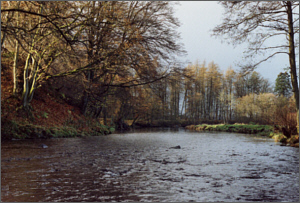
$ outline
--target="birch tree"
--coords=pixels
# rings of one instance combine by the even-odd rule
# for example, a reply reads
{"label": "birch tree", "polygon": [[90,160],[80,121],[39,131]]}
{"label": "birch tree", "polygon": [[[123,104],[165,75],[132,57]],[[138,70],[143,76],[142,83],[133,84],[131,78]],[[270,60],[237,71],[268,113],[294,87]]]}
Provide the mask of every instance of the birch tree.
{"label": "birch tree", "polygon": [[[70,23],[64,15],[59,14],[59,12],[66,14],[68,12],[60,12],[68,7],[63,2],[59,4],[59,11],[57,11],[57,6],[53,7],[53,2],[17,2],[17,6],[12,7],[7,4],[1,5],[1,13],[16,13],[16,19],[12,18],[12,23],[5,18],[1,25],[5,29],[2,31],[6,34],[7,38],[16,41],[15,56],[13,70],[15,76],[17,71],[23,72],[23,89],[20,97],[22,102],[22,107],[27,110],[30,108],[30,103],[33,97],[35,91],[45,79],[47,73],[52,63],[62,51],[60,48],[65,44],[69,43],[70,38],[67,36],[70,29],[66,28],[66,24]],[[26,56],[24,68],[17,65],[19,54],[19,46]],[[16,89],[16,81],[14,89]]]}

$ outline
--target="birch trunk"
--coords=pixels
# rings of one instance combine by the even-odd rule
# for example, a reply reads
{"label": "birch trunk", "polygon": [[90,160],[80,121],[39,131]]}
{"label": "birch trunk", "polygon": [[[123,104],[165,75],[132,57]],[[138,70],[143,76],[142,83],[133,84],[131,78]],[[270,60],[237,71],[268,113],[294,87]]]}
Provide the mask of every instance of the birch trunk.
{"label": "birch trunk", "polygon": [[28,74],[29,66],[29,61],[31,57],[31,54],[28,54],[25,65],[23,75],[24,84],[23,85],[22,102],[23,107],[26,109],[28,108],[28,95],[29,87],[28,89],[29,78]]}
{"label": "birch trunk", "polygon": [[18,40],[16,40],[15,51],[14,57],[13,72],[13,95],[16,95],[17,93],[18,84],[16,83],[18,82],[17,79],[17,72],[18,66],[19,50],[19,45]]}

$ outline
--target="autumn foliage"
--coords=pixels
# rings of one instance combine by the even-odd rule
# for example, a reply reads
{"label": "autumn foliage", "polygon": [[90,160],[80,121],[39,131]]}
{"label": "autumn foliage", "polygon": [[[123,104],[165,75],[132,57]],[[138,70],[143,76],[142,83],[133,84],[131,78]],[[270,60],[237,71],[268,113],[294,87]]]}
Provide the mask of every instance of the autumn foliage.
{"label": "autumn foliage", "polygon": [[[1,44],[2,50],[1,57],[1,117],[3,121],[13,121],[48,127],[75,127],[78,131],[101,130],[101,125],[112,126],[122,130],[132,125],[141,126],[174,126],[204,123],[233,123],[237,121],[261,123],[275,125],[283,125],[284,129],[294,133],[294,111],[288,102],[278,103],[278,97],[274,95],[269,81],[255,71],[245,73],[228,66],[226,70],[214,61],[190,64],[184,67],[177,58],[185,53],[176,29],[179,25],[178,19],[174,17],[173,2],[151,1],[146,2],[126,1],[38,2],[24,1],[14,2],[6,1],[1,6]],[[280,104],[283,108],[277,108]]]}

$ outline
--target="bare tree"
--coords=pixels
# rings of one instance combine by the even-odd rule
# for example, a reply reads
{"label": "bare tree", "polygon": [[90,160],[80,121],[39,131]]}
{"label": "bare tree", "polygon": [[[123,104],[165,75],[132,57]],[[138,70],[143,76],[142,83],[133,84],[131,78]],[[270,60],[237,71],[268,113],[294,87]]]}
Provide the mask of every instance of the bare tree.
{"label": "bare tree", "polygon": [[[90,105],[104,104],[102,100],[110,93],[110,88],[113,87],[125,88],[152,83],[167,77],[171,71],[161,69],[162,66],[168,66],[175,61],[175,55],[183,53],[182,45],[177,42],[178,36],[176,29],[179,25],[177,19],[173,17],[173,10],[170,2],[139,2],[134,1],[130,2],[82,2],[78,3],[79,11],[83,11],[84,15],[80,17],[84,29],[79,28],[80,38],[76,45],[77,49],[83,50],[86,57],[84,66],[69,70],[67,70],[49,77],[64,76],[77,73],[84,73],[84,80],[85,88],[82,100],[82,112],[85,113]],[[102,108],[91,108],[101,110]],[[99,115],[99,112],[95,114]]]}
{"label": "bare tree", "polygon": [[[260,53],[268,54],[266,57],[251,65],[249,71],[256,67],[261,63],[269,59],[278,54],[288,54],[289,58],[291,78],[292,85],[298,113],[299,113],[299,90],[297,77],[295,53],[295,34],[299,32],[299,2],[291,1],[258,1],[254,2],[250,1],[225,1],[220,3],[225,9],[225,16],[222,23],[213,29],[213,36],[221,36],[235,45],[249,41],[249,47],[247,52],[246,50],[246,58],[252,58]],[[268,41],[273,39],[282,44],[277,44],[268,46]],[[286,36],[286,41],[278,40],[280,36]]]}
{"label": "bare tree", "polygon": [[[21,98],[23,108],[28,109],[35,91],[41,84],[50,68],[53,61],[65,50],[61,50],[60,48],[67,44],[71,43],[72,39],[69,34],[71,28],[66,26],[67,25],[72,26],[72,22],[67,19],[68,12],[61,12],[66,10],[68,3],[60,2],[59,6],[53,7],[53,2],[16,2],[14,6],[7,4],[1,5],[1,12],[11,17],[2,19],[1,26],[4,29],[0,31],[7,36],[8,41],[15,41],[15,53],[13,70],[14,78],[14,91],[15,93],[17,88],[16,71],[23,72],[23,89]],[[24,54],[27,55],[24,67],[18,67],[19,46]],[[15,13],[17,15],[12,15],[11,13]]]}

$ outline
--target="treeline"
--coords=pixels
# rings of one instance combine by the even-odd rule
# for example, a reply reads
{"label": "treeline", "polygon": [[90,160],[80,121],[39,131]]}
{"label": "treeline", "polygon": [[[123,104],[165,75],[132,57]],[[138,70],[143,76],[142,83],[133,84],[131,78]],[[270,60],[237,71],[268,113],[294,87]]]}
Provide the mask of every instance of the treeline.
{"label": "treeline", "polygon": [[240,116],[236,110],[236,107],[238,99],[250,94],[261,94],[273,91],[269,82],[269,81],[263,78],[255,71],[250,74],[245,75],[236,72],[230,67],[224,72],[222,72],[216,63],[212,62],[206,66],[204,62],[202,65],[197,64],[189,66],[185,69],[186,75],[193,77],[193,80],[185,80],[184,87],[184,103],[183,107],[186,113],[185,117],[189,119],[198,120],[220,120],[226,122],[232,120],[236,120]]}
{"label": "treeline", "polygon": [[[274,92],[274,88],[267,79],[264,79],[260,74],[255,71],[246,75],[241,72],[236,72],[230,67],[225,71],[221,71],[218,65],[213,62],[200,64],[197,62],[186,67],[179,72],[173,73],[171,76],[160,81],[142,88],[146,92],[150,92],[146,94],[148,105],[145,105],[144,111],[135,111],[140,113],[134,116],[141,116],[150,123],[154,121],[169,122],[174,124],[179,123],[189,124],[210,123],[225,123],[246,122],[244,123],[254,122],[264,124],[283,124],[282,117],[290,116],[291,112],[296,113],[296,108],[290,94],[283,95],[279,93]],[[296,123],[296,115],[293,113],[293,118]],[[288,80],[283,85],[290,85]],[[291,92],[291,88],[284,90]],[[136,97],[133,101],[139,101]],[[282,115],[285,110],[286,115]]]}
{"label": "treeline", "polygon": [[[1,5],[1,38],[2,56],[11,58],[12,62],[10,67],[13,77],[13,96],[19,99],[23,110],[30,111],[30,103],[34,97],[36,89],[40,87],[51,89],[72,105],[79,107],[83,115],[94,118],[102,118],[106,125],[113,124],[122,128],[125,120],[130,120],[134,123],[138,122],[153,123],[157,122],[174,124],[178,123],[221,122],[231,122],[235,121],[248,122],[274,122],[267,119],[272,114],[267,114],[270,105],[276,96],[272,93],[272,89],[269,82],[263,78],[255,71],[249,74],[236,72],[230,67],[223,73],[214,61],[206,65],[195,63],[183,68],[177,60],[178,56],[185,53],[176,29],[179,25],[178,19],[174,18],[173,2],[153,1],[146,2],[128,1],[50,1],[43,2],[27,1],[3,1]],[[288,104],[287,99],[282,99],[285,106]],[[252,110],[247,111],[251,105]]]}

